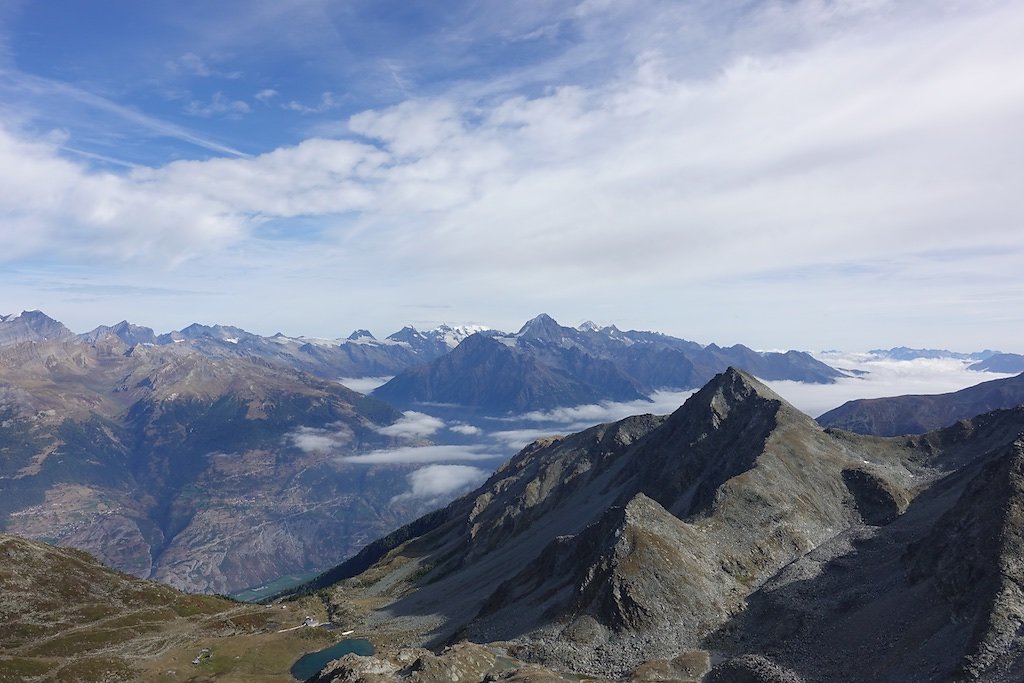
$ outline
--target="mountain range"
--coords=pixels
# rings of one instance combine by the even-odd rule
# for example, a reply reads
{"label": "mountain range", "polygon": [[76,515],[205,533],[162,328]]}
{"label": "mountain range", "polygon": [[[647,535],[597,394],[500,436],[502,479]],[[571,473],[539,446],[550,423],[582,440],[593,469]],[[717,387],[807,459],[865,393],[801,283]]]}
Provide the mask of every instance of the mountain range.
{"label": "mountain range", "polygon": [[0,316],[0,346],[27,341],[77,338],[90,344],[113,337],[130,346],[184,346],[211,358],[238,358],[305,372],[327,379],[399,375],[377,390],[378,397],[402,408],[438,402],[489,414],[531,411],[606,401],[642,400],[657,389],[695,389],[728,366],[740,367],[764,379],[827,383],[846,375],[802,352],[756,352],[744,346],[703,345],[656,332],[620,331],[614,326],[599,327],[589,321],[576,328],[562,326],[544,313],[527,322],[515,335],[473,326],[443,326],[424,332],[408,326],[380,341],[366,330],[357,330],[344,339],[319,339],[281,335],[263,337],[233,326],[192,324],[180,330],[162,334],[125,321],[77,335],[37,310],[16,316]]}
{"label": "mountain range", "polygon": [[544,313],[527,322],[517,333],[480,332],[465,339],[451,352],[428,363],[404,371],[374,391],[373,395],[400,407],[434,404],[453,405],[487,414],[506,414],[609,401],[642,400],[658,389],[694,389],[728,366],[736,366],[767,380],[789,379],[802,382],[829,383],[846,375],[803,352],[756,352],[740,344],[728,347],[704,345],[658,333],[627,331],[586,323],[577,328],[564,327]]}
{"label": "mountain range", "polygon": [[0,347],[0,526],[3,530],[88,550],[111,566],[189,590],[226,593],[331,565],[380,535],[427,509],[423,500],[396,497],[408,491],[408,475],[415,467],[401,464],[355,465],[340,461],[337,456],[393,446],[397,441],[380,430],[401,416],[390,406],[309,374],[255,359],[206,354],[189,344],[127,344],[114,334],[82,339],[41,315],[27,314],[18,321],[0,323],[0,331],[10,343]]}
{"label": "mountain range", "polygon": [[[991,412],[920,436],[884,438],[822,428],[747,373],[730,368],[713,379],[670,416],[640,415],[568,436],[538,441],[520,452],[478,489],[376,542],[305,587],[368,628],[418,633],[421,642],[436,647],[465,642],[499,644],[518,657],[581,674],[651,680],[775,681],[889,680],[910,681],[1012,681],[1024,676],[1024,599],[1018,587],[1024,572],[1024,408]],[[318,681],[354,681],[377,664],[345,660]],[[682,676],[679,667],[704,662],[703,670]],[[643,678],[656,670],[669,678]]]}
{"label": "mountain range", "polygon": [[[211,357],[235,357],[266,362],[277,366],[304,371],[328,379],[348,377],[387,376],[445,354],[468,336],[483,329],[475,326],[442,326],[428,331],[420,331],[409,325],[379,341],[367,330],[355,330],[347,338],[333,339],[289,337],[279,333],[267,338],[233,326],[192,324],[180,330],[159,334],[150,328],[123,321],[114,325],[98,327],[76,337],[91,343],[113,336],[128,345],[184,345]],[[37,310],[16,316],[0,316],[0,345],[43,337],[51,339],[75,336],[70,331]]]}
{"label": "mountain range", "polygon": [[[6,532],[88,550],[109,565],[191,591],[228,592],[337,565],[300,589],[284,611],[318,608],[339,625],[373,634],[382,652],[357,660],[350,656],[320,672],[319,683],[387,678],[426,682],[464,671],[467,680],[573,680],[577,678],[710,681],[957,680],[1000,683],[1024,676],[1024,599],[1016,588],[1024,579],[1024,415],[1021,375],[946,395],[852,402],[813,421],[753,377],[829,382],[842,374],[801,352],[765,353],[589,324],[569,329],[542,314],[515,333],[449,328],[423,333],[408,328],[382,344],[360,329],[336,347],[419,349],[416,363],[368,398],[333,381],[344,367],[334,349],[323,363],[296,338],[261,337],[230,326],[193,326],[163,335],[125,322],[79,335],[38,311],[0,317],[0,526]],[[189,599],[173,592],[131,602],[154,585],[105,571],[74,552],[2,535],[8,573],[0,572],[1,641],[0,675],[9,664],[48,677],[103,680],[133,648],[162,663],[143,621],[185,648],[192,615],[177,612]],[[659,387],[685,386],[707,376],[704,386],[671,415],[640,415],[531,443],[477,488],[441,509],[408,494],[414,463],[351,464],[350,456],[429,443],[394,428],[404,415],[381,399],[402,386],[428,393],[394,401],[403,409],[437,401],[492,414],[609,400],[641,400]],[[196,598],[224,634],[270,633],[269,623],[227,603]],[[73,585],[109,586],[112,603],[94,591],[44,604],[46,567]],[[72,667],[81,655],[100,673],[93,679]]]}
{"label": "mountain range", "polygon": [[[545,315],[531,321],[516,335],[445,326],[424,333],[408,327],[379,342],[363,329],[344,340],[324,341],[282,336],[262,337],[233,326],[196,324],[164,335],[126,321],[78,335],[40,311],[0,317],[0,529],[88,550],[113,567],[189,590],[229,593],[324,568],[357,551],[362,545],[426,511],[430,499],[407,495],[416,464],[352,464],[339,457],[410,445],[409,437],[390,436],[387,427],[402,416],[388,404],[350,391],[333,380],[343,375],[388,372],[434,360],[454,363],[480,378],[472,387],[487,386],[495,395],[518,396],[523,409],[611,399],[640,398],[654,386],[687,383],[736,356],[769,376],[780,362],[787,372],[803,367],[818,382],[838,373],[803,354],[758,354],[743,347],[722,349],[646,332],[621,332],[613,327],[563,328]],[[519,372],[486,361],[493,348],[513,354]],[[467,357],[482,345],[484,357],[475,368],[467,368]],[[527,390],[517,392],[501,384],[506,373]]]}

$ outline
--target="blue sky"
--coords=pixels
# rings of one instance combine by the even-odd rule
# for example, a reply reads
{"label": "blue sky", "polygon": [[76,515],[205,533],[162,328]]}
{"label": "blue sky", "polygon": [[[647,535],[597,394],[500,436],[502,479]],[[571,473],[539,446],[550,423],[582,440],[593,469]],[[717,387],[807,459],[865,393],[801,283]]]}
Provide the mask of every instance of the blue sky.
{"label": "blue sky", "polygon": [[384,335],[406,324],[477,323],[511,330],[542,310],[572,325],[587,319],[721,343],[743,342],[760,348],[857,349],[900,344],[1023,351],[1024,173],[1024,5],[1014,2],[907,3],[892,0],[459,2],[75,2],[5,2],[0,10],[0,313],[40,307],[78,331],[124,318],[165,331],[197,322],[235,324],[257,332],[339,336],[361,326]]}

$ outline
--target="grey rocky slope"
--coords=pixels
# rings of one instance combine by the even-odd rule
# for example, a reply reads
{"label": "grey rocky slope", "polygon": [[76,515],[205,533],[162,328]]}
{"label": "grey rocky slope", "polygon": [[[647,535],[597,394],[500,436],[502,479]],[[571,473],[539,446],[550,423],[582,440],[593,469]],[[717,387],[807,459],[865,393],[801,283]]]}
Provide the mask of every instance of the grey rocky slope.
{"label": "grey rocky slope", "polygon": [[723,625],[709,640],[710,646],[726,653],[757,653],[812,680],[987,681],[998,682],[1020,681],[1024,675],[1024,642],[1019,635],[1024,624],[1024,596],[1020,590],[1024,560],[1022,530],[1024,503],[1024,411],[1019,409],[989,414],[920,439],[918,447],[947,454],[932,461],[948,473],[920,492],[902,515],[885,525],[852,528],[791,565],[748,598],[748,608]]}
{"label": "grey rocky slope", "polygon": [[73,333],[62,324],[39,311],[25,311],[18,315],[10,314],[0,316],[0,347],[34,341],[38,342],[53,341],[72,337]]}
{"label": "grey rocky slope", "polygon": [[401,407],[424,403],[453,404],[491,414],[512,413],[599,402],[637,400],[663,388],[686,389],[697,388],[731,365],[765,379],[829,383],[843,374],[803,352],[759,353],[739,344],[731,347],[706,346],[654,332],[622,331],[612,326],[601,328],[588,323],[576,328],[562,326],[544,314],[529,321],[514,336],[492,332],[472,335],[451,352],[425,365],[407,370],[374,392],[379,397]]}
{"label": "grey rocky slope", "polygon": [[950,425],[958,420],[967,419],[987,411],[1024,405],[1024,374],[1013,377],[989,381],[951,393],[928,395],[910,395],[873,399],[852,400],[817,417],[820,424],[865,434],[884,436],[921,433]]}
{"label": "grey rocky slope", "polygon": [[0,529],[87,550],[118,569],[194,591],[232,592],[295,573],[307,573],[331,566],[380,535],[423,512],[425,503],[411,499],[391,500],[408,490],[409,465],[355,465],[338,462],[337,456],[393,445],[394,440],[378,431],[400,415],[393,408],[328,381],[255,359],[204,354],[187,344],[126,344],[115,334],[102,334],[92,341],[62,332],[64,327],[25,313],[15,324],[35,337],[0,346]]}
{"label": "grey rocky slope", "polygon": [[[463,640],[506,643],[517,655],[555,667],[614,677],[696,649],[711,650],[716,659],[739,658],[710,674],[718,681],[740,673],[752,680],[866,680],[928,680],[1003,680],[1001,671],[1015,672],[1021,649],[1015,634],[1024,623],[1024,606],[1014,577],[1022,557],[1016,541],[1019,492],[1015,477],[1024,410],[998,412],[919,437],[881,438],[825,430],[745,373],[730,369],[712,380],[669,417],[641,416],[532,444],[476,491],[368,548],[318,581],[337,610],[368,605],[364,623],[378,629],[419,630],[421,640],[435,645]],[[883,655],[888,637],[899,640],[893,656]],[[877,553],[866,550],[875,539],[886,547]],[[815,642],[815,628],[829,636]]]}

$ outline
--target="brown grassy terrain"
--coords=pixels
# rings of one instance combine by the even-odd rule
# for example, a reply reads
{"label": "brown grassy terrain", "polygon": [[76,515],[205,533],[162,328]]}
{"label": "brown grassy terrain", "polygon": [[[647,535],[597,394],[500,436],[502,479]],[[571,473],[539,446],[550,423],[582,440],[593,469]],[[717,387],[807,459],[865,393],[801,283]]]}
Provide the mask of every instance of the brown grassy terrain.
{"label": "brown grassy terrain", "polygon": [[154,681],[241,683],[246,682],[291,683],[290,667],[302,654],[325,647],[338,639],[337,634],[318,628],[302,628],[285,632],[279,630],[301,624],[306,615],[326,622],[326,611],[315,598],[267,607],[203,595],[191,595],[107,569],[84,552],[52,546],[14,536],[0,535],[0,683]]}

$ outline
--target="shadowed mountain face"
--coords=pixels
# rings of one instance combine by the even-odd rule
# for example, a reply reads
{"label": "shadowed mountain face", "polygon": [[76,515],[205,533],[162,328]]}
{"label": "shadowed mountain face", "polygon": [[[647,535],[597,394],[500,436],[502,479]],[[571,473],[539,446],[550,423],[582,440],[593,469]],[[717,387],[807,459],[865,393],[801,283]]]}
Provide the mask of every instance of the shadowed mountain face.
{"label": "shadowed mountain face", "polygon": [[[884,526],[852,529],[821,546],[783,570],[748,599],[748,609],[725,623],[709,641],[710,646],[730,654],[755,652],[788,669],[800,672],[807,681],[849,680],[950,681],[1019,681],[1024,673],[1024,642],[1019,635],[1024,624],[1024,597],[1019,588],[1024,557],[1021,530],[1024,495],[1021,479],[1023,412],[1019,409],[988,414],[954,429],[932,433],[922,445],[931,449],[940,441],[963,465],[923,488],[900,516]],[[964,428],[973,434],[964,439]]]}
{"label": "shadowed mountain face", "polygon": [[[376,431],[399,416],[392,408],[333,383],[264,363],[225,357],[211,358],[185,345],[128,345],[108,334],[93,344],[66,334],[52,340],[42,338],[0,347],[0,529],[89,550],[111,566],[193,591],[230,592],[334,564],[374,538],[425,511],[422,501],[392,498],[408,491],[408,465],[348,465],[336,461],[335,455],[391,445],[392,440]],[[330,449],[310,447],[308,441],[324,440],[329,432]]]}
{"label": "shadowed mountain face", "polygon": [[401,405],[416,403],[451,403],[474,408],[490,413],[517,412],[608,400],[638,400],[644,398],[640,385],[619,371],[610,361],[592,358],[575,348],[538,349],[546,354],[524,352],[487,336],[477,334],[466,340],[450,353],[429,364],[405,372],[373,392],[376,397]]}
{"label": "shadowed mountain face", "polygon": [[1024,355],[1009,353],[997,353],[983,360],[968,366],[968,370],[1002,373],[1019,373],[1024,372]]}
{"label": "shadowed mountain face", "polygon": [[911,395],[850,401],[818,417],[818,423],[828,427],[835,427],[859,433],[886,436],[921,433],[946,426],[988,411],[1024,405],[1024,374],[1014,377],[989,381],[951,393],[931,395]]}
{"label": "shadowed mountain face", "polygon": [[[996,671],[1014,671],[1023,648],[1015,635],[1024,624],[1024,596],[1017,595],[1018,530],[1020,434],[1024,431],[1024,410],[996,412],[922,437],[886,439],[823,429],[747,374],[731,369],[713,379],[669,417],[640,416],[530,445],[477,490],[373,545],[320,579],[314,587],[337,582],[327,593],[336,604],[375,604],[365,621],[380,629],[419,627],[427,642],[511,642],[517,654],[555,667],[608,676],[656,668],[693,650],[709,650],[727,660],[712,675],[714,680],[860,680],[864,670],[871,680],[948,680],[955,673],[966,680],[1001,680]],[[899,656],[876,656],[866,668],[861,660],[888,637],[900,642]],[[808,644],[818,628],[832,639]],[[910,616],[894,620],[894,604]],[[844,628],[828,626],[832,615]]]}
{"label": "shadowed mountain face", "polygon": [[374,392],[376,396],[400,406],[428,403],[454,404],[491,414],[516,413],[606,401],[638,400],[661,388],[688,389],[698,387],[730,365],[769,380],[785,379],[829,384],[843,374],[802,352],[759,353],[741,345],[725,348],[714,345],[705,346],[653,332],[623,332],[614,327],[599,328],[586,324],[577,328],[564,327],[545,314],[528,321],[517,334],[480,333],[469,337],[448,355],[402,373]]}

